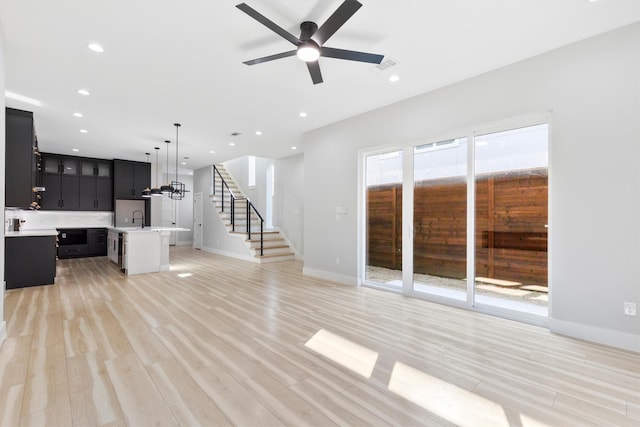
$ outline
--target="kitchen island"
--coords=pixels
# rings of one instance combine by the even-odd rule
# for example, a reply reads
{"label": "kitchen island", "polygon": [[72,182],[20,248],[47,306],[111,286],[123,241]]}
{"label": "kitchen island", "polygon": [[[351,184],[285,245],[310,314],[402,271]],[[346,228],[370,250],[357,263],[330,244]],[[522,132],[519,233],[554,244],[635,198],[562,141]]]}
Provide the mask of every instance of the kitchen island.
{"label": "kitchen island", "polygon": [[53,284],[56,276],[56,247],[57,229],[42,229],[40,230],[29,230],[5,232],[5,274],[6,288],[11,289],[23,287]]}
{"label": "kitchen island", "polygon": [[185,228],[163,227],[117,227],[112,230],[122,235],[121,269],[128,275],[164,271],[170,270],[169,251],[169,246],[170,236],[172,232],[191,231]]}

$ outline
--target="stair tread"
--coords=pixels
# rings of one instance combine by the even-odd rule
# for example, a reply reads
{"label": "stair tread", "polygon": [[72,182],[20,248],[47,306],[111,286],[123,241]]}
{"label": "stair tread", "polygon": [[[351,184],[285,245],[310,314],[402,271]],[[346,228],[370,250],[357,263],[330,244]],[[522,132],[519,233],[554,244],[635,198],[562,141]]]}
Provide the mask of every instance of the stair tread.
{"label": "stair tread", "polygon": [[[231,231],[230,234],[247,234],[247,232],[245,231]],[[264,231],[263,234],[274,234],[279,233],[278,231]],[[252,234],[256,233],[258,234],[260,233],[259,229],[258,231],[253,231],[252,229]]]}
{"label": "stair tread", "polygon": [[[267,246],[263,247],[263,250],[278,249],[289,248],[289,245],[278,245],[276,246]],[[260,250],[260,247],[254,247],[252,248],[249,249],[256,250]]]}
{"label": "stair tread", "polygon": [[296,255],[292,252],[283,252],[285,253],[270,254],[262,255],[256,254],[255,257],[258,258],[270,258],[281,257],[290,256],[294,256]]}

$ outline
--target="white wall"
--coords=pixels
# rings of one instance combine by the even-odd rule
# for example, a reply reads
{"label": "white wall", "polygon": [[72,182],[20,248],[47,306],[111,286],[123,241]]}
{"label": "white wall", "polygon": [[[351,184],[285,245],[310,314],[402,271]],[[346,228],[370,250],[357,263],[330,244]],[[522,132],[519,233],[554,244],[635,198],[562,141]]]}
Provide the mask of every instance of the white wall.
{"label": "white wall", "polygon": [[[305,273],[357,282],[357,173],[358,151],[365,148],[403,144],[486,123],[538,112],[552,112],[550,213],[552,227],[550,234],[551,329],[579,337],[640,351],[640,317],[623,316],[623,301],[640,302],[640,154],[639,150],[640,126],[640,24],[631,25],[423,95],[310,132],[304,137],[304,239]],[[349,212],[336,223],[335,206],[349,205]]]}
{"label": "white wall", "polygon": [[[3,173],[0,173],[0,208],[4,213],[5,201],[5,112],[5,99],[4,95],[5,89],[5,64],[4,60],[5,46],[5,40],[2,26],[0,23],[0,104],[2,107],[2,114],[0,114],[0,169]],[[0,345],[6,336],[6,323],[4,317],[4,296],[5,292],[4,271],[4,226],[1,227],[0,236],[2,236],[3,243],[0,247],[0,277],[2,277],[2,282],[0,285]]]}
{"label": "white wall", "polygon": [[290,243],[296,250],[298,254],[303,255],[304,243],[304,155],[301,154],[280,159],[275,162],[275,185],[274,208],[274,225],[286,235]]}
{"label": "white wall", "polygon": [[249,187],[248,182],[248,156],[244,156],[224,163],[225,168],[234,180],[237,185],[241,190],[250,200],[266,220],[266,176],[269,165],[274,164],[274,160],[260,157],[255,157],[256,176],[255,187]]}

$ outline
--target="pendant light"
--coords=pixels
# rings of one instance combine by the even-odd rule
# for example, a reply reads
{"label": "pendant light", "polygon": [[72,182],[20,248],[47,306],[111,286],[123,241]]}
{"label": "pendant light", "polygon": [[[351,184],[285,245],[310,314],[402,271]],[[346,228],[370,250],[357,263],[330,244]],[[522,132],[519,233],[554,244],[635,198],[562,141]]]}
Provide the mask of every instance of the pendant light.
{"label": "pendant light", "polygon": [[[146,187],[142,192],[142,197],[145,198],[150,198],[151,196],[151,189],[148,187]],[[147,162],[149,162],[150,153],[145,153],[145,154],[147,157]]]}
{"label": "pendant light", "polygon": [[166,194],[169,195],[173,192],[173,188],[170,183],[169,174],[169,146],[170,142],[169,140],[165,140],[166,146],[166,177],[165,184],[160,187],[162,194]]}
{"label": "pendant light", "polygon": [[151,188],[150,193],[150,195],[155,197],[162,196],[161,190],[158,186],[158,153],[160,149],[160,147],[153,147],[156,151],[156,160],[155,173],[156,177],[155,182],[155,187]]}
{"label": "pendant light", "polygon": [[184,183],[178,182],[178,173],[179,145],[179,138],[178,138],[180,123],[173,123],[176,128],[176,167],[175,171],[176,175],[175,181],[171,181],[171,185],[173,188],[171,195],[171,199],[176,200],[182,200],[186,191]]}

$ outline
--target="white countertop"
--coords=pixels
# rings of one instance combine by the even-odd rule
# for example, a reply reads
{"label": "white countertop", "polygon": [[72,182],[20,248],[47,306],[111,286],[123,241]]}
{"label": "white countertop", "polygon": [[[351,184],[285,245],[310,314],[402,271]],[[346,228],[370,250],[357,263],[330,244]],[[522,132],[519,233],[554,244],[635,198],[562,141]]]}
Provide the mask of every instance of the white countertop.
{"label": "white countertop", "polygon": [[18,237],[41,236],[57,236],[58,232],[56,229],[32,229],[34,230],[29,230],[13,231],[5,232],[5,237]]}
{"label": "white countertop", "polygon": [[137,227],[113,227],[112,229],[118,232],[129,233],[152,232],[172,232],[189,231],[191,230],[186,228],[172,227],[143,227],[145,228]]}

